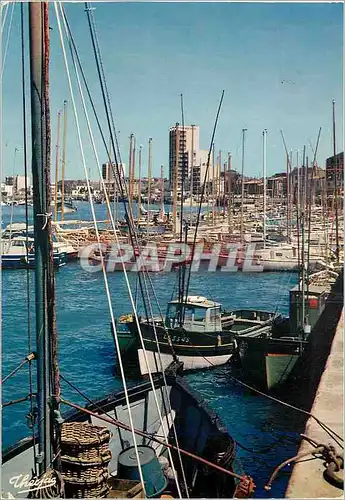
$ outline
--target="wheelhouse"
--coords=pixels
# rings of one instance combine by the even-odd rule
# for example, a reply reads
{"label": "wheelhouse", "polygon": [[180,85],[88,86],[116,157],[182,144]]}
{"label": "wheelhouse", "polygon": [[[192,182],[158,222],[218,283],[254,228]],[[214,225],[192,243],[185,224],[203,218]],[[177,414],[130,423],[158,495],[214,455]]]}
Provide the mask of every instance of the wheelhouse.
{"label": "wheelhouse", "polygon": [[169,301],[166,316],[166,326],[169,328],[177,328],[181,325],[185,330],[189,331],[212,332],[221,330],[221,304],[200,296],[188,296],[186,301],[185,297],[182,303],[177,300]]}

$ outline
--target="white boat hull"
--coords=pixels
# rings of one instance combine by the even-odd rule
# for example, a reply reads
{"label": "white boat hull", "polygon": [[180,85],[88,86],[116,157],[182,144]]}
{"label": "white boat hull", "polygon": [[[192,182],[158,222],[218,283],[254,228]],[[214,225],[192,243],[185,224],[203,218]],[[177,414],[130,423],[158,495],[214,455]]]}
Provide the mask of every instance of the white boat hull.
{"label": "white boat hull", "polygon": [[[141,375],[146,375],[150,372],[153,373],[157,372],[157,366],[160,371],[164,370],[170,365],[173,360],[171,354],[160,353],[161,363],[159,360],[159,356],[157,352],[146,350],[146,360],[143,349],[138,349],[138,356]],[[183,369],[186,370],[192,370],[209,368],[226,364],[231,358],[233,354],[225,354],[227,355],[210,356],[206,357],[200,356],[187,356],[179,355],[179,361],[184,362]]]}

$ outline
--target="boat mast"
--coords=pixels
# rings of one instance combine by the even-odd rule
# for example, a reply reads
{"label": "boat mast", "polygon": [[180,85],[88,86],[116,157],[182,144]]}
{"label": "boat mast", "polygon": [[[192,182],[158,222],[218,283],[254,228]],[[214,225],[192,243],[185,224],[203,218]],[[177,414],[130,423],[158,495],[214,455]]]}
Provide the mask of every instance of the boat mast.
{"label": "boat mast", "polygon": [[287,220],[286,218],[287,234],[287,239],[289,242],[290,238],[290,204],[289,200],[290,200],[289,171],[289,158],[287,150],[286,152],[286,214]]}
{"label": "boat mast", "polygon": [[232,188],[231,168],[232,166],[232,158],[231,153],[228,153],[228,193],[229,197],[228,202],[228,227],[229,233],[232,233],[232,192],[231,194]]}
{"label": "boat mast", "polygon": [[134,136],[132,132],[130,135],[129,155],[128,168],[128,188],[129,186],[128,193],[128,198],[129,203],[130,213],[133,213],[132,210],[133,195],[132,188],[132,180],[133,160],[133,144]]}
{"label": "boat mast", "polygon": [[139,148],[139,157],[138,164],[139,162],[138,170],[139,168],[138,175],[138,219],[142,218],[141,217],[141,178],[142,172],[141,174],[142,168],[142,145],[140,145]]}
{"label": "boat mast", "polygon": [[136,158],[136,139],[134,136],[133,142],[132,161],[132,169],[131,188],[131,208],[130,208],[132,215],[133,213],[133,205],[135,186],[135,178]]}
{"label": "boat mast", "polygon": [[64,200],[65,188],[64,184],[65,180],[66,156],[66,136],[67,114],[67,101],[65,100],[63,104],[63,145],[62,166],[62,177],[61,182],[62,180],[61,189],[61,220],[63,223],[64,219]]}
{"label": "boat mast", "polygon": [[338,162],[336,156],[336,135],[335,112],[335,101],[334,98],[332,102],[333,120],[333,153],[335,165],[334,168],[334,197],[335,219],[335,225],[336,247],[336,260],[339,265],[340,250],[339,245],[339,231],[338,208],[338,185],[337,187],[338,179],[337,180],[338,172]]}
{"label": "boat mast", "polygon": [[[191,178],[190,185],[190,223],[192,220],[192,215],[193,197],[193,193],[194,173],[194,129],[195,125],[191,125],[192,129],[191,148],[191,173],[190,180]],[[200,168],[200,173],[201,171],[201,166]]]}
{"label": "boat mast", "polygon": [[214,227],[215,223],[215,181],[216,183],[215,176],[215,146],[213,142],[212,149],[212,224]]}
{"label": "boat mast", "polygon": [[[51,295],[53,290],[50,273],[52,264],[52,250],[50,237],[51,223],[49,212],[50,202],[49,198],[50,190],[50,148],[49,144],[50,138],[48,89],[49,32],[48,13],[48,2],[31,2],[29,6],[30,71],[31,104],[32,155],[33,207],[35,244],[35,291],[36,331],[37,380],[38,426],[38,452],[39,474],[44,473],[52,462],[52,417],[50,408],[52,391],[52,368],[50,355],[52,339],[54,332],[49,329],[54,323],[50,316],[51,310],[48,304],[55,299]],[[55,388],[58,383],[54,377]]]}
{"label": "boat mast", "polygon": [[248,129],[244,128],[242,130],[242,155],[241,180],[241,227],[240,233],[241,235],[241,243],[243,243],[244,239],[244,226],[243,222],[244,212],[244,164],[245,144],[245,133]]}
{"label": "boat mast", "polygon": [[304,341],[304,334],[306,322],[306,299],[305,294],[306,290],[305,283],[306,276],[305,257],[305,234],[306,212],[307,183],[308,165],[308,156],[305,163],[305,149],[304,147],[303,160],[303,179],[302,196],[301,219],[301,241],[302,253],[301,257],[302,269],[301,267],[302,275],[301,279],[302,283],[302,338]]}
{"label": "boat mast", "polygon": [[264,249],[266,246],[266,214],[267,208],[266,204],[267,198],[267,180],[266,182],[267,174],[266,153],[267,131],[267,129],[264,129],[263,132],[263,229]]}
{"label": "boat mast", "polygon": [[180,124],[176,123],[175,130],[175,162],[173,176],[173,230],[174,238],[176,238],[177,232],[177,195],[178,181],[179,159],[179,148],[180,150],[179,141],[179,125]]}
{"label": "boat mast", "polygon": [[150,212],[151,192],[151,186],[152,166],[152,138],[149,138],[148,149],[148,191],[147,212],[147,232],[149,233],[150,216]]}
{"label": "boat mast", "polygon": [[57,221],[57,217],[58,191],[58,187],[59,165],[59,153],[60,131],[60,127],[61,111],[58,111],[57,130],[56,154],[55,163],[55,194],[54,199],[55,197],[54,212],[54,220]]}
{"label": "boat mast", "polygon": [[219,209],[221,205],[220,206],[221,196],[221,180],[222,160],[222,154],[221,150],[219,150],[218,163],[218,168],[217,172],[218,176],[217,181],[217,201],[218,211],[217,209],[218,214],[216,215],[219,215],[220,211]]}
{"label": "boat mast", "polygon": [[[297,150],[296,156],[296,160],[297,184],[297,188],[296,209],[296,216],[297,242],[297,246],[298,266],[299,271],[300,269],[301,256],[300,253],[300,206],[301,202],[300,197],[300,170],[301,170],[299,166],[299,151]],[[298,290],[300,293],[300,278],[298,281]]]}
{"label": "boat mast", "polygon": [[165,193],[164,186],[165,186],[164,181],[164,167],[165,166],[161,165],[161,216],[163,221],[164,213],[164,191]]}

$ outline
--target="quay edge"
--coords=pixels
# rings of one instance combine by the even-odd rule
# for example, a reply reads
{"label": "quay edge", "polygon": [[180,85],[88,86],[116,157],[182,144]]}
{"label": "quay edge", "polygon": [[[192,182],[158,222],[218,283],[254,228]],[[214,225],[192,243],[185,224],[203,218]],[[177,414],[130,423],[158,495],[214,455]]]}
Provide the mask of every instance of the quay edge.
{"label": "quay edge", "polygon": [[[344,435],[343,385],[344,383],[343,360],[344,309],[343,307],[335,332],[328,357],[318,386],[312,407],[310,412],[343,438]],[[324,479],[324,460],[316,459],[295,464],[285,495],[286,498],[344,498],[344,490],[334,486]],[[334,441],[311,416],[306,423],[304,434],[321,444],[334,445],[338,452],[342,451]],[[298,451],[298,456],[308,451],[313,447],[304,439]]]}

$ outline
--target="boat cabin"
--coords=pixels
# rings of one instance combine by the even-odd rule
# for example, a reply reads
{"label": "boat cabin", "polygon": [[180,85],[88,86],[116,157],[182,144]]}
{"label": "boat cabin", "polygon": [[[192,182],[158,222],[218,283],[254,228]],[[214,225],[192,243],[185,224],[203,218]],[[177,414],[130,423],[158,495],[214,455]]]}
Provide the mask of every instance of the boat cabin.
{"label": "boat cabin", "polygon": [[169,328],[176,328],[180,326],[180,320],[181,314],[184,314],[182,326],[186,331],[209,332],[221,331],[221,304],[208,299],[202,296],[189,296],[184,299],[183,305],[176,299],[169,302],[166,315],[166,326]]}
{"label": "boat cabin", "polygon": [[[305,289],[305,312],[308,317],[308,322],[311,328],[314,327],[324,308],[330,291],[330,286],[326,285],[317,286],[318,285],[309,285],[308,295]],[[302,312],[303,295],[302,293],[301,286],[296,285],[295,287],[290,290],[290,328],[293,333],[297,332],[303,323]]]}

